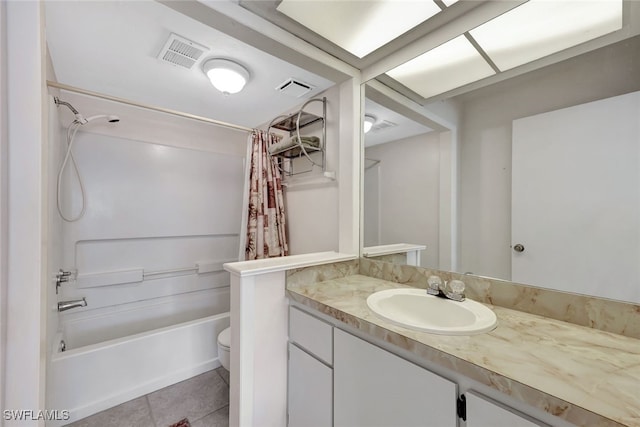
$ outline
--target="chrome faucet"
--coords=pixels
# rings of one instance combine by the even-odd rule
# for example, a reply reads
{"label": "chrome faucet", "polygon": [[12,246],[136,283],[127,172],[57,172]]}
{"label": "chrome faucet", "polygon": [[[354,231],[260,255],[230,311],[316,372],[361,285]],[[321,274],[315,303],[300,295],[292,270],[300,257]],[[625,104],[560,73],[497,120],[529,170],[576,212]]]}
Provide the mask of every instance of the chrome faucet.
{"label": "chrome faucet", "polygon": [[57,310],[60,312],[79,307],[83,307],[87,306],[87,303],[86,298],[83,297],[82,299],[78,300],[62,301],[57,303]]}
{"label": "chrome faucet", "polygon": [[459,280],[443,281],[439,276],[431,275],[427,281],[428,285],[427,290],[427,294],[450,299],[456,301],[465,301],[465,296],[464,292],[465,286],[464,282]]}

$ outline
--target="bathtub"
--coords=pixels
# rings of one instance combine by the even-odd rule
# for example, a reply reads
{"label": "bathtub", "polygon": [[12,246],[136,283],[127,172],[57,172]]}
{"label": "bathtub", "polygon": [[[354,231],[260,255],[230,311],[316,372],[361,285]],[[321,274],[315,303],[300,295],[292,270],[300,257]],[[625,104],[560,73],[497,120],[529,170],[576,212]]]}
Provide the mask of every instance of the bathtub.
{"label": "bathtub", "polygon": [[[226,312],[153,330],[76,348],[71,348],[61,351],[59,347],[54,350],[48,372],[48,389],[52,390],[48,396],[48,407],[53,410],[68,410],[71,418],[65,421],[50,421],[47,426],[57,427],[93,414],[220,366],[217,351],[217,334],[230,325],[229,313]],[[65,339],[61,332],[56,339],[57,345]]]}

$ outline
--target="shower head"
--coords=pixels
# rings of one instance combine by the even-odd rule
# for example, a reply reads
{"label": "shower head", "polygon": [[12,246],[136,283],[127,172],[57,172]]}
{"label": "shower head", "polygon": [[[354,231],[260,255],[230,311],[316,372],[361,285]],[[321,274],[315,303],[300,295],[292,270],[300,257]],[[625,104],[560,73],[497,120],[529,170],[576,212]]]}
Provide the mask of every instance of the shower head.
{"label": "shower head", "polygon": [[81,114],[69,103],[61,100],[57,97],[54,97],[54,101],[56,105],[63,105],[70,109],[73,114],[74,114],[75,118],[75,122],[80,125],[84,125],[93,120],[98,119],[106,118],[109,123],[116,123],[120,121],[119,117],[114,115],[97,115],[86,118]]}
{"label": "shower head", "polygon": [[114,115],[94,115],[96,116],[92,116],[85,118],[81,116],[84,121],[84,122],[80,121],[81,124],[86,124],[94,120],[99,119],[105,119],[110,123],[117,123],[121,120],[118,116]]}

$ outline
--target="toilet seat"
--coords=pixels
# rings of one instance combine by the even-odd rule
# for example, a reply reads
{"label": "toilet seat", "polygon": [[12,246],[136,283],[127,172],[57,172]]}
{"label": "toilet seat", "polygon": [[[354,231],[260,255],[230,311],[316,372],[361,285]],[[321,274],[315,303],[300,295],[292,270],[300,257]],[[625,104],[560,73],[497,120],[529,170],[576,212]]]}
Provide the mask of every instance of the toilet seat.
{"label": "toilet seat", "polygon": [[230,327],[224,329],[218,336],[217,340],[219,345],[226,348],[230,348]]}

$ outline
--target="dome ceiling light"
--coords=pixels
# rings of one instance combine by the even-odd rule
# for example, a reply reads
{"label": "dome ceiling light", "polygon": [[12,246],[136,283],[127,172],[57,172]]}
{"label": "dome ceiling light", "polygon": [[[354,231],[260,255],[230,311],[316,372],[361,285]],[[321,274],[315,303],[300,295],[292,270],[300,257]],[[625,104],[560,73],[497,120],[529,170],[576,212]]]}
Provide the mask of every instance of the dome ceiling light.
{"label": "dome ceiling light", "polygon": [[363,129],[364,133],[368,133],[376,122],[377,121],[376,117],[372,115],[366,114],[364,118],[363,127]]}
{"label": "dome ceiling light", "polygon": [[206,60],[203,64],[203,70],[215,88],[226,95],[233,94],[240,92],[249,80],[250,76],[249,71],[243,66],[231,60],[219,58]]}

